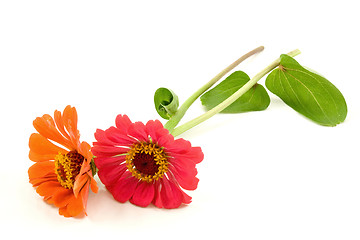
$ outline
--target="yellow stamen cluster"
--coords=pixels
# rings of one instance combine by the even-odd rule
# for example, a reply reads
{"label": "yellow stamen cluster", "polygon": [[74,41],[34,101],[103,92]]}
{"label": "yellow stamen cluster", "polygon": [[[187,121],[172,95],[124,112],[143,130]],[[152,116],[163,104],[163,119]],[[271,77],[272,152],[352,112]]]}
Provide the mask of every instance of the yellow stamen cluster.
{"label": "yellow stamen cluster", "polygon": [[[126,156],[126,164],[128,169],[132,174],[135,177],[143,181],[150,182],[154,180],[158,180],[158,179],[163,177],[163,176],[168,170],[168,158],[166,154],[162,148],[153,143],[141,142],[133,144]],[[144,173],[140,171],[135,167],[134,161],[138,156],[142,157],[144,156],[148,159],[152,159],[149,161],[154,161],[156,165],[158,171],[153,174]]]}
{"label": "yellow stamen cluster", "polygon": [[73,188],[76,176],[79,174],[84,158],[83,156],[75,151],[71,151],[66,154],[59,153],[59,154],[55,156],[55,172],[57,176],[57,178],[59,182],[64,188],[71,189]]}

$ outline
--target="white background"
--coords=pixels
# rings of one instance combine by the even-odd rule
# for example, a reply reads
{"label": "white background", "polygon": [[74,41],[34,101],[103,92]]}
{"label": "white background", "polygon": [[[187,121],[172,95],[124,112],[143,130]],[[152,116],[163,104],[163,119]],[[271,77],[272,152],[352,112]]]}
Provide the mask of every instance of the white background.
{"label": "white background", "polygon": [[[1,106],[0,209],[0,227],[2,236],[25,236],[41,239],[59,239],[79,237],[114,237],[118,239],[205,239],[212,237],[228,239],[360,239],[360,227],[359,86],[359,8],[355,1],[131,1],[12,1],[0,1],[0,102]],[[315,70],[326,77],[341,90],[348,103],[348,117],[344,123],[332,128],[320,126],[306,119],[288,107],[275,96],[270,94],[272,102],[266,111],[232,115],[218,115],[180,136],[203,148],[205,159],[198,167],[200,182],[197,190],[190,193],[194,200],[190,205],[173,210],[164,210],[153,207],[141,208],[128,203],[123,204],[116,202],[100,183],[99,194],[89,194],[88,217],[80,219],[68,219],[58,215],[57,209],[43,202],[28,182],[27,169],[33,164],[28,158],[28,138],[34,130],[31,121],[45,113],[53,114],[54,109],[63,110],[68,103],[78,109],[81,139],[93,143],[96,128],[105,129],[113,125],[117,114],[128,114],[133,121],[145,121],[158,118],[153,105],[153,93],[159,86],[174,89],[182,102],[198,88],[243,54],[260,45],[265,45],[265,51],[236,67],[253,76],[281,54],[299,48],[303,53],[295,58],[302,64]],[[189,120],[204,111],[197,100],[183,120]]]}

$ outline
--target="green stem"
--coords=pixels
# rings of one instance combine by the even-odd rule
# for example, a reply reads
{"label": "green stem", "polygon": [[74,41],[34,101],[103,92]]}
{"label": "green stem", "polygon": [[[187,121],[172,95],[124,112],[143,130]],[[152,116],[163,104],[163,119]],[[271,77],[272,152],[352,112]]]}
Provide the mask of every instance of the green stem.
{"label": "green stem", "polygon": [[[254,85],[264,76],[280,64],[280,58],[278,58],[268,66],[261,71],[257,74],[242,87],[232,95],[221,103],[212,109],[196,118],[176,128],[171,132],[174,137],[179,135],[201,123],[223,110],[230,105],[240,97],[246,92]],[[286,55],[293,57],[301,53],[297,48],[296,50],[290,52]]]}
{"label": "green stem", "polygon": [[231,64],[212,79],[198,90],[183,103],[176,113],[164,126],[166,128],[171,132],[177,125],[183,117],[188,109],[198,97],[199,97],[207,90],[212,86],[226,74],[238,65],[243,61],[249,57],[257,53],[262,51],[265,47],[261,46],[244,55],[237,60]]}

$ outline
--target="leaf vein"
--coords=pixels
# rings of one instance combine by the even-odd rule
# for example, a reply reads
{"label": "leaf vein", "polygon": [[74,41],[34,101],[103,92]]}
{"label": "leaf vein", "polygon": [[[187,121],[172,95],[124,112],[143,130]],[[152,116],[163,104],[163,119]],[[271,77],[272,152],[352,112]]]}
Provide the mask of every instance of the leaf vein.
{"label": "leaf vein", "polygon": [[328,119],[331,124],[332,122],[320,104],[314,94],[304,83],[294,76],[292,75],[293,74],[287,73],[291,76],[302,85],[305,87],[305,88],[311,95],[314,99],[316,103],[319,107],[322,112],[323,112],[324,116]]}
{"label": "leaf vein", "polygon": [[338,114],[338,115],[340,114],[338,106],[336,103],[335,98],[334,100],[333,96],[321,82],[321,81],[311,74],[311,71],[310,73],[308,72],[297,69],[286,68],[287,70],[299,72],[309,76],[315,80],[320,84],[324,91],[325,90],[331,98],[332,102],[333,102],[336,109],[336,111]]}
{"label": "leaf vein", "polygon": [[312,114],[303,104],[300,100],[298,96],[294,90],[289,80],[286,76],[285,72],[282,72],[284,76],[284,77],[287,81],[290,88],[298,102],[302,107],[304,110],[305,111],[314,118],[313,112]]}

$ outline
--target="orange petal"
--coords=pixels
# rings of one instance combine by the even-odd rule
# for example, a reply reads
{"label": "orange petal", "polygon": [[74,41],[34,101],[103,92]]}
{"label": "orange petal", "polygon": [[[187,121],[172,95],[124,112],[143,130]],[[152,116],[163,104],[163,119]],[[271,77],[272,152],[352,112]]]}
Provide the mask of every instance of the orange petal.
{"label": "orange petal", "polygon": [[92,192],[97,193],[98,192],[98,188],[97,183],[92,177],[90,183],[90,187],[92,191]]}
{"label": "orange petal", "polygon": [[42,135],[46,138],[47,138],[56,142],[70,149],[75,149],[72,143],[67,139],[63,136],[61,134],[56,127],[54,121],[50,115],[46,114],[42,116],[44,117],[39,117],[34,120],[33,124],[36,130]]}
{"label": "orange petal", "polygon": [[39,195],[44,197],[44,199],[46,199],[54,196],[54,195],[57,191],[61,191],[63,188],[60,184],[59,182],[54,182],[50,181],[52,182],[46,182],[39,185],[36,189],[36,191]]}
{"label": "orange petal", "polygon": [[53,204],[53,198],[51,197],[47,197],[49,198],[43,199],[49,204]]}
{"label": "orange petal", "polygon": [[57,146],[52,143],[47,139],[43,136],[37,133],[33,133],[30,137],[29,142],[30,151],[29,156],[30,160],[35,161],[39,161],[52,160],[59,152],[64,153],[64,154],[68,152],[64,149]]}
{"label": "orange petal", "polygon": [[70,137],[66,131],[65,131],[63,119],[61,112],[57,110],[55,110],[54,115],[54,117],[56,125],[57,126],[59,131],[68,139],[70,139]]}
{"label": "orange petal", "polygon": [[75,196],[71,198],[69,204],[67,206],[67,212],[72,216],[76,216],[84,212],[83,203],[82,204],[82,199],[81,197],[77,198],[76,199]]}
{"label": "orange petal", "polygon": [[53,197],[54,203],[54,205],[60,208],[65,206],[69,203],[71,199],[74,195],[72,190],[71,189],[67,189],[63,188],[64,189],[59,190],[55,193]]}
{"label": "orange petal", "polygon": [[47,176],[52,173],[54,173],[55,166],[54,162],[46,161],[44,162],[39,162],[32,165],[28,170],[29,180],[34,179],[41,178]]}
{"label": "orange petal", "polygon": [[29,153],[29,159],[35,162],[39,162],[51,160],[54,160],[55,156],[55,154],[38,154],[30,150]]}
{"label": "orange petal", "polygon": [[91,151],[91,147],[87,142],[83,141],[84,142],[81,142],[79,149],[78,148],[80,154],[84,156],[89,164],[90,164],[91,161],[93,157],[93,155]]}
{"label": "orange petal", "polygon": [[65,207],[59,208],[59,214],[64,216],[65,217],[71,217],[71,216],[68,211],[66,205]]}
{"label": "orange petal", "polygon": [[80,197],[82,198],[83,208],[86,215],[86,208],[89,192],[89,182],[87,182],[80,194]]}
{"label": "orange petal", "polygon": [[88,184],[87,183],[89,179],[88,180],[88,175],[86,174],[82,175],[78,174],[78,176],[77,176],[75,181],[74,184],[73,190],[75,197],[78,197],[79,192],[83,190],[86,185],[87,185],[88,188]]}
{"label": "orange petal", "polygon": [[58,182],[57,177],[54,170],[55,167],[54,162],[46,161],[44,162],[38,162],[34,164],[29,168],[28,172],[29,178],[29,182],[35,187],[36,187],[43,183],[48,182]]}
{"label": "orange petal", "polygon": [[72,142],[75,146],[78,146],[79,142],[80,135],[78,130],[77,128],[77,124],[78,120],[76,108],[69,105],[64,109],[63,114],[63,122],[65,127],[69,134],[70,138]]}
{"label": "orange petal", "polygon": [[57,178],[58,177],[54,174],[51,173],[43,177],[39,178],[34,178],[29,180],[29,182],[34,186],[32,187],[36,187],[43,183],[48,182],[58,182]]}

